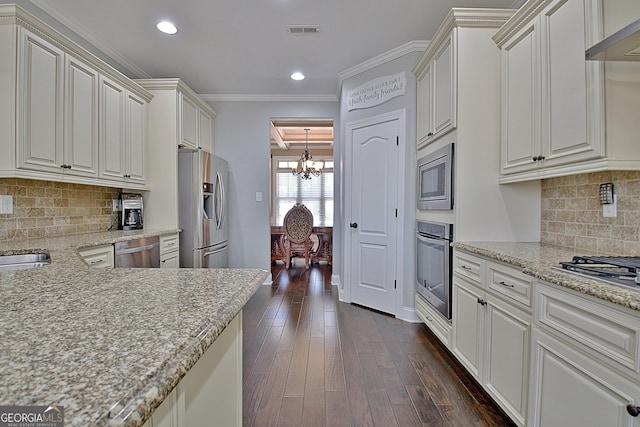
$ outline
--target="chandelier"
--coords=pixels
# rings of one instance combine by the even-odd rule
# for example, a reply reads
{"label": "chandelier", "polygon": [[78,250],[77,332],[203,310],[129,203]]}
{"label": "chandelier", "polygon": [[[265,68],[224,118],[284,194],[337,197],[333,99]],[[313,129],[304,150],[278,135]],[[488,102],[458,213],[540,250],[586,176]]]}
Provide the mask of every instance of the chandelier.
{"label": "chandelier", "polygon": [[299,176],[303,179],[309,180],[313,176],[319,176],[321,172],[324,165],[323,162],[315,162],[312,160],[312,156],[308,149],[308,136],[309,128],[305,128],[306,136],[305,149],[300,158],[297,162],[291,162],[292,171],[293,175]]}

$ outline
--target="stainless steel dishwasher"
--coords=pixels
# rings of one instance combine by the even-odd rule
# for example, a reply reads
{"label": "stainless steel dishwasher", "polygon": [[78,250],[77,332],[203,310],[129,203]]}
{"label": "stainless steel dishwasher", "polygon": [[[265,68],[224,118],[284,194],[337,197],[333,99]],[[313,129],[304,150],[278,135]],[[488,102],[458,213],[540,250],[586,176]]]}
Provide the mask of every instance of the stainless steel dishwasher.
{"label": "stainless steel dishwasher", "polygon": [[160,245],[158,236],[150,237],[120,242],[114,243],[115,255],[115,268],[160,268]]}

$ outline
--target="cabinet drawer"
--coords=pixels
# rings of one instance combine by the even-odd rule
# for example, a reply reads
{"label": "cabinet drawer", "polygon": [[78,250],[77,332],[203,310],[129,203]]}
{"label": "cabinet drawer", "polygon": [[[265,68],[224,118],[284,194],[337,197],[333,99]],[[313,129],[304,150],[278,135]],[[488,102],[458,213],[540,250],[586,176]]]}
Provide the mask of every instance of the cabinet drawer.
{"label": "cabinet drawer", "polygon": [[160,236],[160,254],[164,254],[175,251],[179,249],[179,234],[173,234],[169,235]]}
{"label": "cabinet drawer", "polygon": [[525,274],[513,268],[500,264],[492,262],[488,262],[487,266],[488,274],[487,283],[489,289],[512,300],[519,302],[527,307],[531,307],[531,301],[533,277]]}
{"label": "cabinet drawer", "polygon": [[114,252],[113,245],[106,245],[102,246],[81,249],[78,251],[84,260],[90,267],[99,268],[114,268]]}
{"label": "cabinet drawer", "polygon": [[640,337],[640,318],[625,313],[597,301],[558,289],[540,282],[536,286],[536,322],[544,328],[563,335],[571,342],[577,342],[594,351],[594,355],[610,366],[615,368],[621,366],[631,370],[635,373],[640,373],[639,341]]}
{"label": "cabinet drawer", "polygon": [[485,266],[485,262],[483,259],[470,255],[456,251],[454,255],[454,260],[453,267],[454,273],[457,273],[474,282],[482,286],[483,272]]}
{"label": "cabinet drawer", "polygon": [[443,343],[449,349],[449,335],[452,327],[449,323],[426,302],[426,301],[416,293],[415,298],[415,308],[416,312],[420,318],[425,324]]}

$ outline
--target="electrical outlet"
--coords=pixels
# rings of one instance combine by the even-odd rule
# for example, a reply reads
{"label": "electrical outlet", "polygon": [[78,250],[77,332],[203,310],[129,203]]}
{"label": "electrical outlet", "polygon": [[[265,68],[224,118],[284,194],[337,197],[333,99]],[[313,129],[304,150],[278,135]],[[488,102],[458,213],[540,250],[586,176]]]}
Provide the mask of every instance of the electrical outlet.
{"label": "electrical outlet", "polygon": [[258,202],[262,202],[263,198],[263,193],[261,192],[256,192],[256,196],[255,200]]}
{"label": "electrical outlet", "polygon": [[13,214],[13,196],[9,195],[0,195],[0,214]]}
{"label": "electrical outlet", "polygon": [[122,210],[121,205],[121,200],[119,199],[112,199],[112,211],[114,212],[118,212]]}
{"label": "electrical outlet", "polygon": [[606,204],[602,205],[603,211],[603,217],[606,217],[613,218],[617,217],[617,195],[613,193],[613,202],[609,204]]}

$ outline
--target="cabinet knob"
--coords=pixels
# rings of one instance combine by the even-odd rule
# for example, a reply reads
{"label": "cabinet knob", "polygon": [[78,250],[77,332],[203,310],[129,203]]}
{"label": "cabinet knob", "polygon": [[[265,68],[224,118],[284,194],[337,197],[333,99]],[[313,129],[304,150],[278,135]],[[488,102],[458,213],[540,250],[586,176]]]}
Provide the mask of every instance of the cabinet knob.
{"label": "cabinet knob", "polygon": [[634,417],[638,417],[639,414],[640,416],[640,407],[632,404],[628,404],[626,408],[628,413],[632,416]]}
{"label": "cabinet knob", "polygon": [[487,305],[487,303],[484,299],[480,298],[477,298],[477,302],[481,305],[483,306]]}
{"label": "cabinet knob", "polygon": [[355,229],[359,226],[358,225],[355,221],[354,223],[350,223],[350,227]]}
{"label": "cabinet knob", "polygon": [[433,136],[433,134],[434,133],[430,132],[426,135],[429,137]]}

